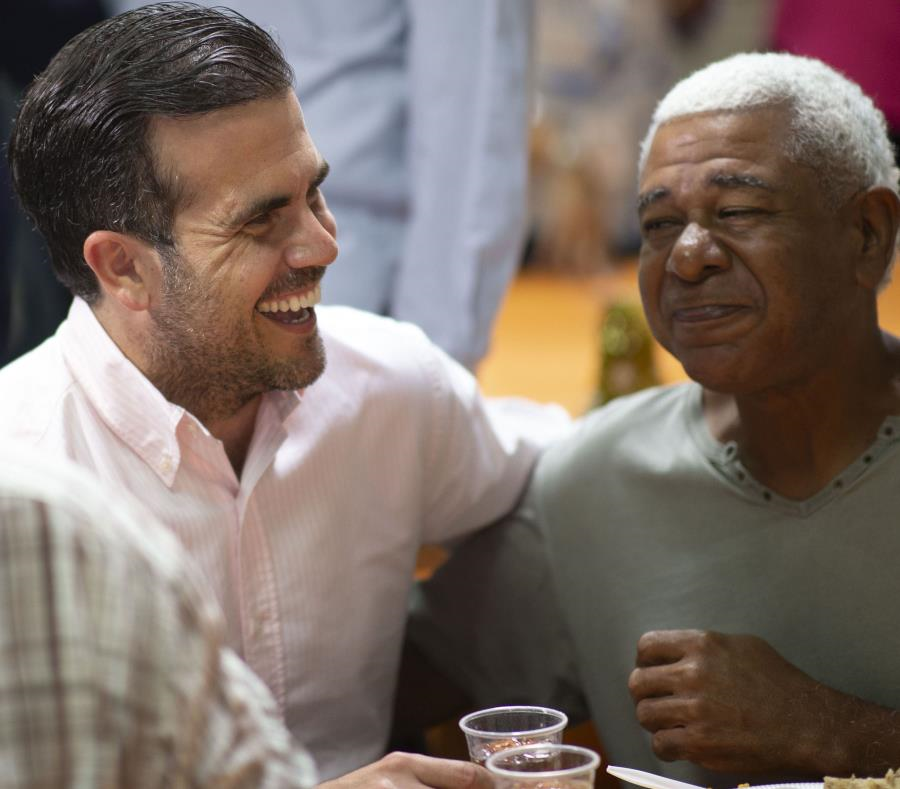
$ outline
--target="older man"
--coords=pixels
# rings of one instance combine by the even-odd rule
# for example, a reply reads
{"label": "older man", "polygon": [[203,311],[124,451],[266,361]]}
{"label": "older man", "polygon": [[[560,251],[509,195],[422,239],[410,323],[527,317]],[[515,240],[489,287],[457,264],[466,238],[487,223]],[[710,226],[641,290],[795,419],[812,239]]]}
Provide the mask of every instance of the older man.
{"label": "older man", "polygon": [[[527,420],[481,400],[474,379],[411,327],[346,309],[316,311],[322,276],[337,254],[335,223],[320,189],[328,168],[307,133],[286,60],[268,35],[239,15],[177,2],[147,6],[91,27],[67,44],[27,91],[10,140],[9,156],[18,194],[48,242],[56,272],[78,297],[56,336],[0,373],[0,435],[19,437],[51,455],[65,455],[96,472],[111,488],[133,491],[178,536],[196,558],[225,612],[229,642],[269,686],[292,731],[313,754],[324,777],[338,776],[380,757],[384,750],[409,585],[419,544],[461,535],[497,518],[516,503],[540,443],[563,426],[559,413],[529,409]],[[460,777],[440,769],[426,783],[457,785]]]}
{"label": "older man", "polygon": [[[484,702],[525,693],[553,701],[560,689],[581,683],[611,760],[709,785],[733,785],[736,776],[873,775],[900,764],[900,684],[897,679],[899,581],[893,561],[900,551],[897,511],[900,500],[900,345],[877,324],[876,294],[888,277],[898,232],[897,174],[882,115],[855,85],[819,62],[785,55],[739,55],[707,67],[674,87],[657,108],[640,163],[640,289],[648,321],[657,339],[679,359],[694,382],[647,391],[615,402],[586,418],[577,435],[554,448],[542,460],[519,520],[469,545],[424,593],[416,623],[417,639],[430,651],[452,629],[460,639],[432,657],[467,683]],[[547,540],[549,568],[540,562],[540,539]],[[556,589],[561,613],[551,603]]]}

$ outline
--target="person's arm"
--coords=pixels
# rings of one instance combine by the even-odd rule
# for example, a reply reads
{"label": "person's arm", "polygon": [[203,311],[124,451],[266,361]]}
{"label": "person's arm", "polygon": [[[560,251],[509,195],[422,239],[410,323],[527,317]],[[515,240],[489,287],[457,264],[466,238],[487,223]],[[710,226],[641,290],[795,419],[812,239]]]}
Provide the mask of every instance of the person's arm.
{"label": "person's arm", "polygon": [[391,315],[420,325],[434,341],[471,370],[487,349],[495,313],[519,262],[524,239],[526,217],[529,80],[533,4],[531,0],[454,0],[450,2],[408,1],[409,24],[407,54],[409,128],[407,145],[410,185],[410,216]]}
{"label": "person's arm", "polygon": [[518,703],[537,704],[564,709],[573,724],[587,717],[585,701],[581,693],[576,659],[563,614],[558,603],[542,526],[538,523],[532,491],[509,518],[476,534],[457,545],[449,558],[427,582],[417,584],[412,594],[408,638],[437,671],[454,683],[475,708]]}
{"label": "person's arm", "polygon": [[652,734],[653,752],[666,761],[685,759],[712,770],[742,774],[775,772],[805,775],[821,781],[822,776],[879,776],[900,764],[900,712],[850,696],[823,685],[783,658],[773,647],[759,637],[690,630],[646,632],[637,645],[637,664],[628,682],[640,724]]}

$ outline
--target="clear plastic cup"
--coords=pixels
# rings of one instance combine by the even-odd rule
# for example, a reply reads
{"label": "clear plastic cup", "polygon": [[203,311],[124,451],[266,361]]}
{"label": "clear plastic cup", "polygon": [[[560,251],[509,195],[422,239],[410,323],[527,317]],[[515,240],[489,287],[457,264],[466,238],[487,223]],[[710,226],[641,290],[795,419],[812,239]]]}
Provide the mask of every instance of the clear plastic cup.
{"label": "clear plastic cup", "polygon": [[550,708],[533,706],[502,706],[469,713],[459,721],[459,725],[466,737],[470,759],[479,764],[484,765],[489,756],[500,750],[539,743],[561,743],[562,733],[568,722],[567,716],[562,712]]}
{"label": "clear plastic cup", "polygon": [[595,774],[601,759],[596,752],[579,746],[547,743],[540,743],[496,752],[487,759],[486,767],[495,776],[495,789],[593,789]]}

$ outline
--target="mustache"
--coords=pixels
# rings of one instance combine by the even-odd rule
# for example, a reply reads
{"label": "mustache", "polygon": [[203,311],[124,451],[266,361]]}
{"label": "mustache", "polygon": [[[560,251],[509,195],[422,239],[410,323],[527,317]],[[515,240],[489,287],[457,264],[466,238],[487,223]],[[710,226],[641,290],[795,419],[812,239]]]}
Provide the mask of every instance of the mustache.
{"label": "mustache", "polygon": [[261,298],[264,300],[288,291],[302,289],[315,284],[322,279],[326,270],[324,266],[315,266],[298,269],[292,269],[269,286]]}

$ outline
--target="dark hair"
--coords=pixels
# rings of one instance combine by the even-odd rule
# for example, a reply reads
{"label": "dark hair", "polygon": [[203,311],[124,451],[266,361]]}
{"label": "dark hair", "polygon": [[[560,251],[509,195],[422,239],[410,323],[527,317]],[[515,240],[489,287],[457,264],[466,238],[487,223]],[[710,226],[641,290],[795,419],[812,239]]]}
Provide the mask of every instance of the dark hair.
{"label": "dark hair", "polygon": [[167,252],[173,248],[172,229],[179,193],[157,166],[149,139],[150,120],[154,117],[186,117],[277,95],[291,88],[293,75],[277,44],[264,30],[237,13],[224,8],[209,9],[191,3],[175,2],[144,6],[96,24],[71,39],[28,88],[13,126],[7,153],[15,188],[23,205],[47,241],[56,275],[72,292],[92,303],[100,294],[96,278],[83,259],[83,241],[93,230],[106,229],[131,234]]}

